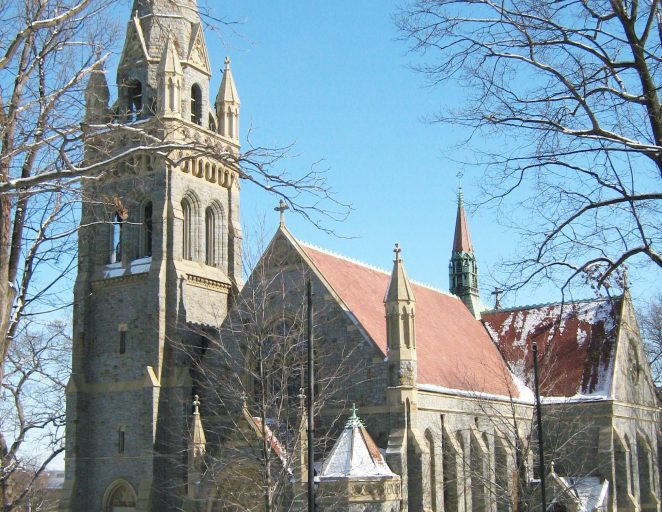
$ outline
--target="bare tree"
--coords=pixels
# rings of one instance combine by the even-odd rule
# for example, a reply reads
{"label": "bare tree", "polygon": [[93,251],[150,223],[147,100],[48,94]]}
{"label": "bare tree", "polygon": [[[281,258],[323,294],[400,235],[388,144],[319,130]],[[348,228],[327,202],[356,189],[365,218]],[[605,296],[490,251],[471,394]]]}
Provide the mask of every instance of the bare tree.
{"label": "bare tree", "polygon": [[70,342],[68,325],[60,322],[49,322],[46,326],[33,323],[25,326],[18,335],[17,342],[12,344],[7,357],[5,381],[2,388],[0,404],[0,428],[8,445],[4,456],[0,484],[1,510],[7,511],[32,509],[28,504],[39,510],[36,506],[46,496],[37,490],[43,486],[43,473],[50,462],[64,450],[64,390],[70,371],[69,360]]}
{"label": "bare tree", "polygon": [[[323,219],[343,217],[348,209],[333,199],[322,170],[314,167],[303,173],[288,172],[284,164],[290,148],[268,148],[256,145],[240,154],[217,150],[202,143],[192,144],[171,140],[169,130],[159,130],[160,119],[156,114],[147,122],[136,123],[118,114],[99,120],[85,115],[86,87],[94,74],[102,71],[123,31],[111,10],[117,3],[110,0],[0,0],[0,385],[5,393],[11,393],[14,385],[10,379],[19,371],[22,359],[12,360],[12,355],[30,349],[28,332],[41,316],[51,318],[59,311],[68,312],[72,272],[76,267],[76,238],[83,194],[80,180],[95,180],[147,156],[164,165],[178,165],[189,159],[205,155],[236,171],[240,177],[282,197],[292,208],[322,227]],[[18,403],[10,401],[17,409],[6,415],[0,431],[0,474],[4,483],[12,468],[22,466],[21,456],[31,443],[26,436],[15,436],[20,414]],[[61,448],[59,436],[53,434],[56,441],[43,447],[43,461],[48,462]],[[124,209],[121,198],[94,199],[106,200],[121,213]],[[46,383],[51,365],[38,363]],[[125,145],[112,143],[123,138],[133,142]],[[46,464],[38,463],[33,466],[40,472]],[[54,391],[63,392],[52,381]],[[37,400],[29,406],[41,406]]]}
{"label": "bare tree", "polygon": [[[662,29],[659,2],[630,0],[535,1],[525,0],[415,0],[398,13],[397,23],[414,51],[420,52],[423,61],[415,67],[437,88],[458,80],[467,97],[431,118],[435,121],[467,126],[479,166],[485,169],[483,183],[484,201],[496,207],[500,218],[518,227],[523,237],[522,251],[509,266],[509,290],[540,278],[557,277],[563,285],[586,278],[605,288],[623,263],[650,262],[656,270],[662,267],[662,257],[659,253],[662,193],[662,110],[659,97]],[[526,212],[527,222],[518,221],[514,212]]]}
{"label": "bare tree", "polygon": [[654,382],[659,386],[662,376],[662,295],[659,294],[649,301],[639,315],[639,319],[642,338],[651,368],[651,371]]}

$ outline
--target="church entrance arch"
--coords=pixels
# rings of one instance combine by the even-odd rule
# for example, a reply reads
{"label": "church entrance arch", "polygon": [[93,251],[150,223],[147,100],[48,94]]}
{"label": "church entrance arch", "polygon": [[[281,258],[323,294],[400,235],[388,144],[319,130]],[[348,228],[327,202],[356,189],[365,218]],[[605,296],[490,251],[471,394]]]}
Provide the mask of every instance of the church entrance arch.
{"label": "church entrance arch", "polygon": [[135,512],[136,508],[136,495],[131,484],[124,480],[120,479],[111,484],[106,491],[103,501],[103,512]]}

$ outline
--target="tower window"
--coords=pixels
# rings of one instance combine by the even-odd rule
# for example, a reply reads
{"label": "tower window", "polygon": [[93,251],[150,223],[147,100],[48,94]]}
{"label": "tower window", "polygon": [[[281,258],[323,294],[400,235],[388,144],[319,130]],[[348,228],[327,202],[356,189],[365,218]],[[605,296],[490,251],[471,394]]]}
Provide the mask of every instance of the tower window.
{"label": "tower window", "polygon": [[200,87],[196,84],[194,84],[191,89],[191,122],[200,125],[202,124],[202,96]]}
{"label": "tower window", "polygon": [[125,427],[121,426],[118,429],[118,452],[119,454],[123,454],[125,450],[125,433],[124,428]]}
{"label": "tower window", "polygon": [[206,209],[205,216],[205,231],[206,253],[205,264],[212,266],[216,266],[217,262],[216,253],[216,217],[213,209],[210,207]]}
{"label": "tower window", "polygon": [[126,351],[126,330],[121,330],[120,332],[119,349],[119,353],[123,355]]}
{"label": "tower window", "polygon": [[129,120],[137,120],[141,115],[143,107],[143,94],[141,81],[133,80],[128,85],[128,104]]}
{"label": "tower window", "polygon": [[182,244],[182,255],[183,259],[190,260],[192,259],[192,246],[191,248],[192,238],[191,234],[192,228],[192,211],[190,203],[185,198],[181,204],[183,215]]}
{"label": "tower window", "polygon": [[151,200],[145,206],[143,212],[143,224],[144,246],[144,256],[152,256],[152,243],[153,221],[153,208]]}

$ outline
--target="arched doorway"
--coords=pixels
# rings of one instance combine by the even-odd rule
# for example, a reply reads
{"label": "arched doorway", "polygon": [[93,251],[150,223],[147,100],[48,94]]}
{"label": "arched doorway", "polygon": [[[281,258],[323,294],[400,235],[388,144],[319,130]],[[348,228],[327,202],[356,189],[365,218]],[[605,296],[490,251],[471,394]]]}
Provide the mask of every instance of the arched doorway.
{"label": "arched doorway", "polygon": [[136,502],[136,495],[131,485],[127,482],[123,480],[118,480],[109,486],[105,494],[103,502],[104,503],[103,512],[135,512]]}

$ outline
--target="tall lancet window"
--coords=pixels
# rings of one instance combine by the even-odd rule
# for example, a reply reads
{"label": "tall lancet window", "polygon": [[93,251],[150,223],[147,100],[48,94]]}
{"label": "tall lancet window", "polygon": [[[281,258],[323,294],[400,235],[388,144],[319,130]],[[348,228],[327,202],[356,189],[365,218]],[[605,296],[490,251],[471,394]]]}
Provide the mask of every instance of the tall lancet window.
{"label": "tall lancet window", "polygon": [[201,90],[198,84],[194,84],[191,89],[191,122],[196,124],[201,125],[202,121],[202,95]]}
{"label": "tall lancet window", "polygon": [[133,80],[128,85],[128,104],[129,120],[137,120],[141,115],[143,107],[143,94],[141,81]]}
{"label": "tall lancet window", "polygon": [[175,91],[175,83],[173,79],[169,77],[168,84],[168,108],[170,112],[175,111],[176,102]]}
{"label": "tall lancet window", "polygon": [[184,199],[181,203],[183,218],[182,241],[182,255],[183,259],[192,260],[192,210],[191,205],[188,200]]}
{"label": "tall lancet window", "polygon": [[217,250],[216,252],[217,238],[216,228],[217,220],[214,211],[211,207],[207,207],[205,214],[205,231],[206,253],[205,264],[212,266],[217,266]]}
{"label": "tall lancet window", "polygon": [[122,236],[123,220],[119,214],[115,213],[111,226],[110,241],[110,255],[109,262],[112,263],[120,262],[122,257]]}
{"label": "tall lancet window", "polygon": [[153,206],[151,200],[145,204],[143,212],[143,238],[144,256],[152,256],[152,243],[153,221]]}

